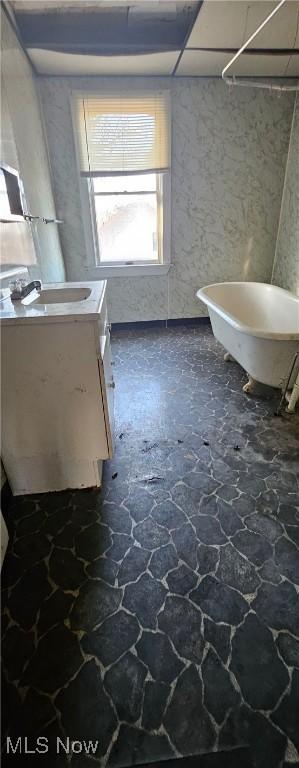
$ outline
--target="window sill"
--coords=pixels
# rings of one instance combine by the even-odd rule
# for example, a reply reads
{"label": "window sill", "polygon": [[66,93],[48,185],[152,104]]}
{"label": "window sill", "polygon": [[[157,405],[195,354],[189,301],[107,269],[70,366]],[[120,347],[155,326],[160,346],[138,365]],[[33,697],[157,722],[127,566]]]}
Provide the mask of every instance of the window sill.
{"label": "window sill", "polygon": [[89,275],[93,274],[95,279],[105,279],[115,277],[125,277],[134,276],[138,277],[143,276],[159,276],[166,275],[171,267],[171,263],[163,263],[165,264],[133,265],[119,265],[111,266],[105,265],[85,268]]}

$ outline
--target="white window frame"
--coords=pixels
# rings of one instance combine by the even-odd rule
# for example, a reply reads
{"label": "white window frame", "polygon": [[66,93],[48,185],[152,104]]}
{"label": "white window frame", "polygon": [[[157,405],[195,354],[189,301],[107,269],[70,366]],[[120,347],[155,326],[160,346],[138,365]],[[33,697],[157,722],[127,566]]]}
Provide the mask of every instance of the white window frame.
{"label": "white window frame", "polygon": [[100,263],[99,252],[99,247],[93,191],[89,178],[81,176],[79,162],[79,154],[76,137],[75,117],[72,96],[78,96],[78,91],[71,93],[71,108],[77,170],[80,194],[83,226],[86,251],[86,258],[84,268],[93,279],[105,279],[113,276],[118,277],[167,274],[171,265],[171,169],[160,174],[160,181],[161,189],[158,195],[158,214],[161,218],[158,231],[162,234],[160,246],[162,254],[162,261],[155,263],[135,262],[134,264],[116,263],[117,264]]}

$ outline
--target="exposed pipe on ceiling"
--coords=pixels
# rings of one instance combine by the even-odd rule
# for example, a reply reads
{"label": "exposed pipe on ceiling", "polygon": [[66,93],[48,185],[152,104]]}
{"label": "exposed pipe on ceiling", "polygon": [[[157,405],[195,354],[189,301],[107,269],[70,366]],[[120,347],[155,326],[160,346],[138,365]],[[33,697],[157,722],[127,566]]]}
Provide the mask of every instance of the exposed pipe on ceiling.
{"label": "exposed pipe on ceiling", "polygon": [[280,84],[276,83],[262,82],[259,80],[238,78],[234,75],[229,76],[227,73],[231,67],[239,58],[249,45],[280,9],[288,0],[281,0],[278,4],[264,20],[250,37],[246,41],[223,69],[222,74],[222,78],[225,83],[230,86],[233,85],[248,87],[253,87],[265,89],[272,91],[276,91],[280,92],[285,91],[299,91],[299,83],[293,84]]}

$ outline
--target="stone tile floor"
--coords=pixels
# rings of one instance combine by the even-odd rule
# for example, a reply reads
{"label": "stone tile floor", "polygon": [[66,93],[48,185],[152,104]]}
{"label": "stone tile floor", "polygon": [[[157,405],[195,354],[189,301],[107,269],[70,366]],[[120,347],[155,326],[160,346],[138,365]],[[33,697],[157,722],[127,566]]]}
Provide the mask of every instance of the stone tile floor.
{"label": "stone tile floor", "polygon": [[273,416],[279,393],[262,387],[253,398],[242,393],[245,374],[236,363],[224,363],[223,351],[214,339],[209,326],[119,332],[113,336],[116,384],[116,450],[114,459],[106,463],[102,491],[77,491],[14,499],[8,515],[12,537],[3,572],[2,647],[6,702],[4,732],[13,737],[45,735],[53,746],[56,738],[99,741],[94,758],[48,754],[39,761],[45,766],[125,766],[221,751],[198,762],[198,766],[246,766],[233,758],[233,749],[250,746],[250,765],[260,768],[299,764],[299,506],[298,490],[299,416]]}

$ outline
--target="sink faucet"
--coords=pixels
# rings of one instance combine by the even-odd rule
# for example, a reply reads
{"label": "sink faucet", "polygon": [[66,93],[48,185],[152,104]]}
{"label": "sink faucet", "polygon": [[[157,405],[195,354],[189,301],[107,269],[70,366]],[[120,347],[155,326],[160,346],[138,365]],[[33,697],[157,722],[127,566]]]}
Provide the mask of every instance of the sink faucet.
{"label": "sink faucet", "polygon": [[11,293],[10,297],[12,301],[16,301],[24,299],[29,293],[35,289],[41,290],[41,281],[35,280],[25,285],[15,284]]}

